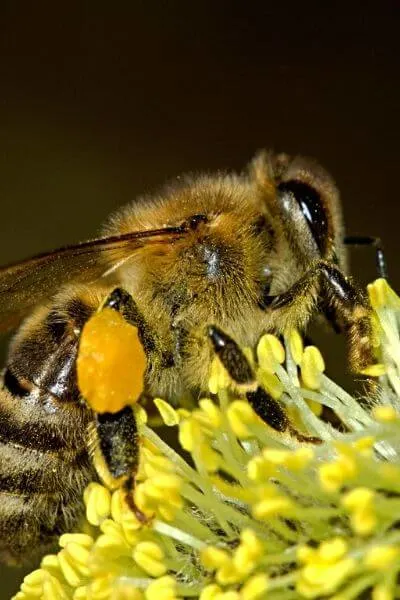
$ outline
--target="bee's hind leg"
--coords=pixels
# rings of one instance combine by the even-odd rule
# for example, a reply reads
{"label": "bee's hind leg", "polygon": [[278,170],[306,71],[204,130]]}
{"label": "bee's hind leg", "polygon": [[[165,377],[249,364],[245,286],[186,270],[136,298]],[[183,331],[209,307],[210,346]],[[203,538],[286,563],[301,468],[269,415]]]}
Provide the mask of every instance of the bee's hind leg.
{"label": "bee's hind leg", "polygon": [[287,414],[281,404],[270,396],[258,383],[254,375],[252,368],[247,359],[236,342],[220,329],[215,326],[208,326],[208,335],[210,339],[217,356],[239,390],[245,393],[246,397],[256,414],[275,431],[282,433],[288,433],[297,439],[302,442],[315,443],[319,443],[322,441],[317,437],[304,435],[295,428],[290,421]]}
{"label": "bee's hind leg", "polygon": [[139,464],[139,436],[135,414],[132,406],[127,406],[115,413],[107,413],[95,414],[94,428],[95,432],[95,440],[93,456],[93,461],[98,474],[110,489],[122,488],[125,493],[125,501],[140,522],[144,523],[149,520],[136,505],[134,499],[133,492],[135,485],[135,478]]}
{"label": "bee's hind leg", "polygon": [[[102,385],[106,385],[106,395],[108,402],[104,404],[102,396],[104,389],[93,404],[93,399],[87,403],[93,410],[93,422],[90,427],[89,442],[94,465],[99,476],[110,489],[122,489],[125,493],[125,501],[141,523],[148,522],[148,517],[136,506],[133,493],[135,485],[135,478],[139,467],[140,443],[135,413],[132,405],[142,397],[144,387],[138,388],[138,396],[130,399],[131,379],[124,385],[127,389],[121,393],[120,378],[115,384],[119,390],[117,397],[113,394],[114,378],[124,377],[118,367],[110,374],[104,366],[106,377],[101,379]],[[157,342],[130,294],[122,288],[115,288],[107,297],[97,313],[110,308],[120,314],[124,321],[135,327],[137,332],[136,337],[129,337],[131,359],[138,352],[138,357],[144,352],[148,360],[157,350]],[[119,361],[123,361],[127,348],[122,340],[118,349]],[[135,376],[144,382],[146,365],[143,363],[143,372],[138,371]],[[90,351],[96,353],[96,344]],[[104,368],[100,362],[99,369]],[[113,326],[113,336],[116,332]],[[125,396],[126,392],[126,401],[123,407]],[[138,365],[142,362],[138,358]]]}

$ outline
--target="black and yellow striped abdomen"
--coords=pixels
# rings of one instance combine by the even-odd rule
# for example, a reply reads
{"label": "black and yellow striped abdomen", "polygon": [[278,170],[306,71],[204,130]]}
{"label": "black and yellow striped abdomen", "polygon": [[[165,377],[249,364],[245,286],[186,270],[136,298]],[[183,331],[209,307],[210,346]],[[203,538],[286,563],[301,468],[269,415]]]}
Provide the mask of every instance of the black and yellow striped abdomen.
{"label": "black and yellow striped abdomen", "polygon": [[36,554],[41,554],[54,542],[59,534],[72,528],[82,512],[82,491],[94,474],[86,447],[85,438],[86,425],[90,417],[86,408],[76,403],[61,402],[36,388],[22,397],[12,396],[5,385],[0,393],[0,557],[3,561],[20,563]]}
{"label": "black and yellow striped abdomen", "polygon": [[77,306],[80,310],[82,320],[88,316],[83,303],[68,308],[72,313],[70,323],[65,313],[41,311],[29,318],[18,333],[11,347],[6,367],[2,377],[0,393],[0,562],[20,564],[41,555],[55,543],[59,534],[73,529],[83,512],[82,493],[89,480],[96,477],[87,449],[87,428],[92,419],[92,412],[80,401],[76,383],[75,361],[78,347],[78,329],[75,316]]}

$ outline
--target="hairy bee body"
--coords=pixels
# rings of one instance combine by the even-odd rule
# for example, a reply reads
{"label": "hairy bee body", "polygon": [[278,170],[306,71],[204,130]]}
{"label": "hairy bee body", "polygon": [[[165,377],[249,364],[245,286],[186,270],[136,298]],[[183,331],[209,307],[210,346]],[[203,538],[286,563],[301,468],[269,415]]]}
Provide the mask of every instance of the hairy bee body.
{"label": "hairy bee body", "polygon": [[[354,289],[342,273],[346,268],[341,215],[337,191],[329,176],[319,167],[303,159],[260,154],[243,175],[218,175],[184,179],[155,197],[140,199],[112,217],[102,232],[108,237],[36,259],[34,275],[29,274],[30,263],[0,272],[0,293],[6,298],[12,288],[16,303],[15,313],[28,302],[24,284],[32,279],[29,302],[40,305],[23,323],[11,344],[0,393],[0,561],[19,562],[44,551],[62,531],[72,530],[82,512],[82,489],[97,474],[90,456],[89,430],[97,415],[81,399],[77,383],[76,362],[82,328],[113,288],[120,286],[135,300],[134,313],[148,361],[144,379],[144,396],[160,396],[176,404],[184,393],[196,399],[207,387],[210,365],[216,352],[205,332],[212,323],[214,336],[221,330],[242,346],[253,346],[263,332],[281,333],[292,327],[304,328],[313,312],[322,308],[324,299],[348,329],[354,369],[358,369],[371,362],[369,314],[363,295]],[[135,245],[132,251],[124,245],[131,236]],[[149,233],[156,240],[150,243],[141,242]],[[163,244],[163,230],[172,232]],[[87,253],[100,247],[94,259]],[[63,277],[71,283],[62,288]],[[7,319],[11,310],[3,309]],[[97,277],[92,277],[95,264]]]}

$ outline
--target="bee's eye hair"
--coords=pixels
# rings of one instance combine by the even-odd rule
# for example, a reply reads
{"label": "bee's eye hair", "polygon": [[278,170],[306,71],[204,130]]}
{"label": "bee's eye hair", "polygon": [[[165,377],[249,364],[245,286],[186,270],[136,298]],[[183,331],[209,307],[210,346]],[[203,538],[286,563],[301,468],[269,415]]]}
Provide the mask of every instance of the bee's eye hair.
{"label": "bee's eye hair", "polygon": [[315,242],[321,254],[325,253],[328,229],[327,216],[319,192],[313,187],[301,181],[293,179],[294,180],[284,181],[278,185],[278,193],[283,194],[291,194],[297,202],[312,234]]}

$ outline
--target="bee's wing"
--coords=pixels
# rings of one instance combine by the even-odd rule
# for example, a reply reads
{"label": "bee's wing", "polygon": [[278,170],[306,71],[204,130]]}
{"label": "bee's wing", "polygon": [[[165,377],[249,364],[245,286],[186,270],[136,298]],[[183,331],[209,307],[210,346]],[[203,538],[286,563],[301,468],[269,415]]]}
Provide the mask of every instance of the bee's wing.
{"label": "bee's wing", "polygon": [[0,269],[0,331],[6,331],[16,326],[23,317],[38,303],[52,296],[65,284],[69,282],[91,282],[105,275],[112,266],[116,267],[132,256],[138,249],[151,244],[170,244],[185,233],[184,225],[179,227],[168,227],[156,230],[145,230],[86,242],[52,251]]}

